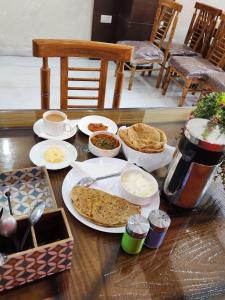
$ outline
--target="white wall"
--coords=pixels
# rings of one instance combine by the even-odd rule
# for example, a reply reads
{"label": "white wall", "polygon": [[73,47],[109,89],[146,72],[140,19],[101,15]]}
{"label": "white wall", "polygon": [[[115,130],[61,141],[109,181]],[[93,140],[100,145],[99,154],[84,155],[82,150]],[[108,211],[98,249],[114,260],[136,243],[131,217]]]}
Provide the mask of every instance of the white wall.
{"label": "white wall", "polygon": [[83,39],[90,39],[92,22],[93,6],[94,0],[15,0],[0,0],[0,50],[4,50],[9,52],[18,49],[31,48],[31,40],[34,38],[60,38]]}
{"label": "white wall", "polygon": [[180,16],[175,35],[174,40],[178,41],[179,42],[183,42],[185,38],[191,19],[192,15],[194,11],[194,6],[196,2],[196,1],[210,5],[221,9],[225,11],[225,0],[177,0],[175,1],[183,5],[183,8],[181,13]]}
{"label": "white wall", "polygon": [[[60,38],[83,39],[90,39],[91,35],[92,17],[94,0],[9,0],[0,0],[0,54],[31,54],[31,40],[34,38]],[[175,36],[176,41],[183,42],[193,13],[196,0],[175,0],[183,5],[183,8],[177,28]],[[225,12],[225,0],[200,0],[198,1],[223,9]],[[26,53],[25,49],[29,49]]]}

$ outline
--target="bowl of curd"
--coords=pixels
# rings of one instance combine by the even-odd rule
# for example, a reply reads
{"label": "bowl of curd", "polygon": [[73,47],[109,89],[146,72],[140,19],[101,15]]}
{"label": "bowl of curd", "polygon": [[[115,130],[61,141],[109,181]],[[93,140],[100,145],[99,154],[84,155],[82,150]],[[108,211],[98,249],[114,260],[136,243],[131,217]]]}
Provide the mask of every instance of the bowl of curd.
{"label": "bowl of curd", "polygon": [[128,201],[134,204],[141,205],[147,205],[149,204],[157,198],[159,198],[159,191],[158,184],[155,178],[150,174],[144,171],[132,168],[124,171],[120,176],[120,188],[123,199],[124,198]]}

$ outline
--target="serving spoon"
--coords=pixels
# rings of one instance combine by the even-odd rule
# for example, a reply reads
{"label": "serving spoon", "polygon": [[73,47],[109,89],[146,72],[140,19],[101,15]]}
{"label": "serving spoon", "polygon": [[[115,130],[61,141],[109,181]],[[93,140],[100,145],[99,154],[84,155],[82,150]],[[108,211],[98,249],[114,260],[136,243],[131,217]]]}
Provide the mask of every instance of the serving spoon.
{"label": "serving spoon", "polygon": [[44,201],[41,201],[36,204],[32,210],[29,216],[29,224],[22,239],[20,247],[20,251],[22,251],[24,247],[26,241],[29,233],[31,229],[31,226],[35,225],[38,222],[42,215],[44,211],[46,205]]}
{"label": "serving spoon", "polygon": [[113,177],[119,176],[122,173],[120,172],[118,173],[116,173],[105,176],[94,178],[94,179],[90,177],[85,177],[81,179],[77,182],[76,186],[81,186],[88,187],[93,184],[97,181]]}

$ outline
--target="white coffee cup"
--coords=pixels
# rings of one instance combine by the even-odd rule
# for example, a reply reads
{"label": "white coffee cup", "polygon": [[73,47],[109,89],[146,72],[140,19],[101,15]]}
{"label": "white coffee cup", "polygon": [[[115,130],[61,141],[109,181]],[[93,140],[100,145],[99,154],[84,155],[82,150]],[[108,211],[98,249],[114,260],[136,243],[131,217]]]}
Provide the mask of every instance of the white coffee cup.
{"label": "white coffee cup", "polygon": [[69,121],[66,114],[60,111],[54,110],[50,111],[48,111],[43,114],[44,131],[48,134],[52,136],[56,136],[61,135],[64,133],[72,130],[72,126],[69,123]]}

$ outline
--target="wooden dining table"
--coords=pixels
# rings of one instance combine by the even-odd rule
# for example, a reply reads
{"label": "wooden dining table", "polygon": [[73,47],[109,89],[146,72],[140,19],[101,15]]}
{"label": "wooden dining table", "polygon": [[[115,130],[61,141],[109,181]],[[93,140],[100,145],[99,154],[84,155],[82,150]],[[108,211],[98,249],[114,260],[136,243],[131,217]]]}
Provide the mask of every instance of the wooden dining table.
{"label": "wooden dining table", "polygon": [[[63,201],[61,190],[63,181],[71,167],[61,170],[48,172],[58,207],[64,207],[74,240],[72,263],[71,269],[10,290],[1,292],[0,299],[20,300],[25,299],[57,299],[88,300],[95,299],[136,300],[146,299],[167,300],[190,299],[225,299],[225,221],[224,217],[225,207],[222,200],[217,196],[213,197],[208,193],[207,197],[199,207],[193,210],[184,210],[171,205],[162,196],[160,207],[170,215],[172,222],[162,246],[158,249],[149,249],[145,247],[139,255],[129,255],[122,251],[120,245],[122,234],[103,233],[90,228],[81,223],[67,210]],[[42,139],[35,135],[32,128],[35,121],[42,117],[43,110],[19,110],[15,111],[0,111],[0,170],[3,171],[33,166],[29,158],[29,152],[32,146]],[[69,119],[79,119],[88,115],[99,115],[107,117],[115,121],[118,126],[143,122],[165,130],[170,145],[177,145],[181,129],[189,117],[192,108],[162,108],[132,109],[78,110],[71,110],[65,111]],[[83,161],[93,157],[87,148],[88,137],[78,130],[75,136],[67,141],[75,145],[78,152],[78,160]],[[153,172],[161,186],[166,173],[165,168]],[[125,159],[121,153],[118,158]]]}

